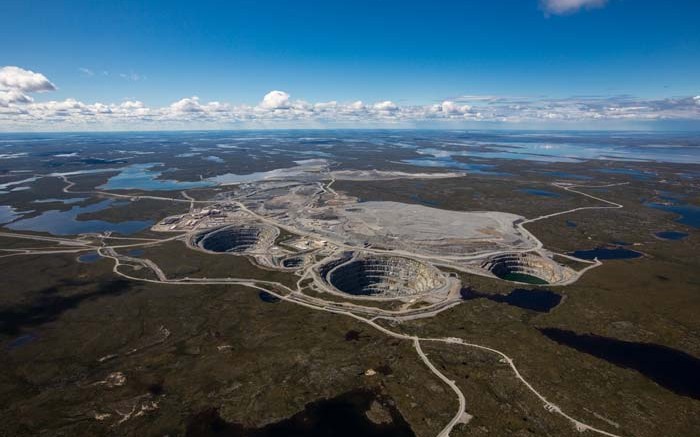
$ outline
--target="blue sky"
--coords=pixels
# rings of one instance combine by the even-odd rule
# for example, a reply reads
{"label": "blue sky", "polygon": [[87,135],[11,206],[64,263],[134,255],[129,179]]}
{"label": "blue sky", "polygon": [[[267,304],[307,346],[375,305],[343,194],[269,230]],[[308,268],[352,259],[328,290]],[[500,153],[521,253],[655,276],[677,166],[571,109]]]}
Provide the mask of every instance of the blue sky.
{"label": "blue sky", "polygon": [[534,100],[624,97],[656,101],[700,96],[700,3],[696,0],[653,1],[647,0],[525,0],[395,1],[391,0],[313,1],[62,1],[1,0],[0,16],[4,17],[0,32],[0,66],[14,66],[41,74],[55,85],[55,91],[31,94],[33,102],[75,100],[85,104],[139,101],[149,108],[163,108],[183,98],[198,97],[198,103],[213,101],[256,106],[267,92],[280,90],[306,102],[391,102],[398,106],[439,104],[447,100],[475,105],[459,96],[471,95]]}

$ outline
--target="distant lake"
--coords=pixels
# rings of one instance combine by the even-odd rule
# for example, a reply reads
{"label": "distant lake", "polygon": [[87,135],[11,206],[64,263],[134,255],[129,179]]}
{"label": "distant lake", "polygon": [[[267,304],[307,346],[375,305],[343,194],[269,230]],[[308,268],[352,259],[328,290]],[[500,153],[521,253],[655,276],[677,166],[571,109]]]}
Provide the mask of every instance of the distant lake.
{"label": "distant lake", "polygon": [[659,232],[655,233],[656,236],[662,239],[669,240],[680,240],[686,238],[689,234],[684,232],[672,231],[661,231],[663,232]]}
{"label": "distant lake", "polygon": [[627,175],[631,176],[636,179],[641,180],[647,180],[651,178],[651,177],[656,175],[650,173],[635,169],[623,168],[612,168],[608,169],[599,169],[598,171],[601,173],[610,174]]}
{"label": "distant lake", "polygon": [[576,174],[567,172],[557,171],[542,171],[541,173],[551,176],[555,178],[565,179],[584,180],[591,180],[592,177],[585,175]]}
{"label": "distant lake", "polygon": [[152,170],[153,167],[161,166],[161,163],[148,163],[144,164],[134,164],[125,168],[117,175],[112,177],[103,185],[97,188],[105,190],[121,190],[132,189],[169,191],[174,190],[182,190],[213,185],[212,182],[204,181],[199,181],[183,182],[174,180],[156,179],[163,174],[161,171]]}
{"label": "distant lake", "polygon": [[93,263],[98,261],[102,258],[98,253],[93,251],[94,252],[89,252],[82,255],[81,255],[77,258],[79,262],[84,263]]}
{"label": "distant lake", "polygon": [[568,253],[568,255],[583,259],[590,260],[597,258],[601,260],[628,259],[633,259],[641,257],[642,253],[625,248],[619,247],[617,248],[599,248],[587,250],[580,250]]}
{"label": "distant lake", "polygon": [[0,205],[0,224],[8,223],[14,220],[22,215],[22,212],[18,211],[13,207],[9,205]]}
{"label": "distant lake", "polygon": [[109,208],[114,202],[111,198],[86,206],[73,206],[69,211],[48,210],[37,216],[19,220],[5,226],[14,230],[21,230],[41,232],[47,232],[54,235],[72,235],[86,233],[116,232],[122,234],[131,234],[152,226],[153,221],[136,221],[110,222],[102,220],[78,220],[77,215],[101,211]]}
{"label": "distant lake", "polygon": [[696,228],[700,228],[700,206],[689,204],[671,204],[649,203],[645,203],[645,206],[674,213],[681,216],[674,221]]}
{"label": "distant lake", "polygon": [[264,291],[260,291],[258,295],[259,299],[267,303],[276,303],[280,301],[281,300],[277,297],[269,293]]}
{"label": "distant lake", "polygon": [[452,157],[433,157],[429,158],[425,158],[420,158],[406,159],[401,162],[412,165],[422,167],[445,168],[464,170],[469,173],[489,175],[503,175],[508,174],[491,170],[495,168],[495,165],[487,164],[478,164],[461,162],[453,159]]}

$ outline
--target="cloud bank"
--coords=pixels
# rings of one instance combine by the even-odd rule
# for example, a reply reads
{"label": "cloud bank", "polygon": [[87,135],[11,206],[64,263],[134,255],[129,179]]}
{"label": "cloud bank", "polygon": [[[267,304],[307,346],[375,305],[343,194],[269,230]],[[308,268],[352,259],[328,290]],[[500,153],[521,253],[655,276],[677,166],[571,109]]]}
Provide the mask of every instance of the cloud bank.
{"label": "cloud bank", "polygon": [[129,100],[117,103],[86,103],[75,99],[36,101],[28,94],[50,91],[57,88],[44,75],[16,67],[2,67],[0,71],[0,130],[79,130],[199,128],[296,127],[381,127],[386,126],[409,127],[417,125],[436,124],[457,127],[464,123],[487,122],[518,124],[557,123],[595,123],[605,121],[634,121],[687,120],[700,123],[700,96],[673,97],[656,99],[642,99],[629,96],[599,97],[576,97],[561,99],[468,95],[428,105],[403,105],[387,100],[367,104],[361,101],[343,103],[335,101],[313,103],[294,99],[286,92],[277,90],[267,93],[258,104],[250,105],[213,101],[205,102],[196,96],[185,97],[166,106],[152,107],[138,100]]}

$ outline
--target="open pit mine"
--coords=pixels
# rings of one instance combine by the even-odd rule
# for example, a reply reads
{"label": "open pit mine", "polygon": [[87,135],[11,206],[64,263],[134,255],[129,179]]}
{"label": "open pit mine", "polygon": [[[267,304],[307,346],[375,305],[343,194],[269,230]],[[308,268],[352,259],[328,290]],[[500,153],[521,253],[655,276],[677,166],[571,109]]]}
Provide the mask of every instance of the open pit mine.
{"label": "open pit mine", "polygon": [[248,257],[260,267],[295,272],[313,292],[330,294],[349,300],[398,300],[412,303],[425,302],[431,305],[458,301],[461,284],[454,271],[498,278],[517,283],[557,285],[571,283],[582,273],[555,261],[553,254],[543,248],[541,242],[524,227],[525,218],[515,214],[490,211],[450,211],[420,205],[381,201],[364,202],[330,188],[336,179],[407,177],[411,175],[386,175],[353,171],[331,172],[315,160],[311,165],[270,178],[233,185],[230,191],[220,193],[203,208],[191,207],[188,213],[166,218],[152,228],[157,232],[184,232],[189,248],[206,252]]}

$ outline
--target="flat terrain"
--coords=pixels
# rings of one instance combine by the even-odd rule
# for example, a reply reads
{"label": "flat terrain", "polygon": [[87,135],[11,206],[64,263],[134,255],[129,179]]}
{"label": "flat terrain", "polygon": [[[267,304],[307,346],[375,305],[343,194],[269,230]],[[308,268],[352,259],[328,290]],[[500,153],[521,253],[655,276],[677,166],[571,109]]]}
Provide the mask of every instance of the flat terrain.
{"label": "flat terrain", "polygon": [[[695,436],[700,428],[700,336],[700,267],[697,255],[700,239],[692,214],[700,202],[695,165],[598,161],[547,163],[502,159],[488,160],[494,174],[467,174],[407,165],[403,160],[416,158],[409,149],[389,146],[379,155],[375,146],[359,144],[354,155],[339,147],[325,163],[295,164],[293,146],[258,165],[237,158],[233,149],[221,149],[225,162],[187,165],[173,157],[189,149],[182,145],[147,159],[165,164],[161,179],[194,181],[228,173],[242,175],[291,168],[245,185],[164,190],[100,190],[118,171],[45,177],[54,171],[23,157],[2,172],[0,202],[18,211],[11,223],[111,201],[108,207],[77,215],[70,224],[98,221],[110,224],[115,231],[64,235],[55,227],[48,231],[0,229],[0,269],[5,284],[0,302],[0,364],[5,370],[0,377],[2,435],[219,435],[244,436],[312,434],[329,426],[359,435],[416,436],[595,435],[628,437]],[[378,257],[405,257],[435,265],[445,287],[432,295],[384,300],[375,296],[343,296],[323,276],[350,254],[363,253]],[[566,284],[536,285],[503,280],[480,267],[481,257],[472,264],[448,263],[450,256],[470,257],[469,243],[498,254],[522,251],[577,272]],[[249,253],[210,253],[196,246],[191,238],[225,223],[254,223],[280,228],[280,236]],[[589,260],[570,255],[593,249],[603,254],[633,254],[637,258]],[[122,233],[118,225],[132,220],[150,223],[138,231]],[[61,173],[84,169],[85,163],[61,164]],[[658,235],[666,230],[683,234],[676,241]],[[395,247],[372,240],[394,235]],[[34,171],[25,176],[9,172],[25,167]],[[446,241],[462,249],[450,255]],[[450,177],[425,177],[434,170]]]}

